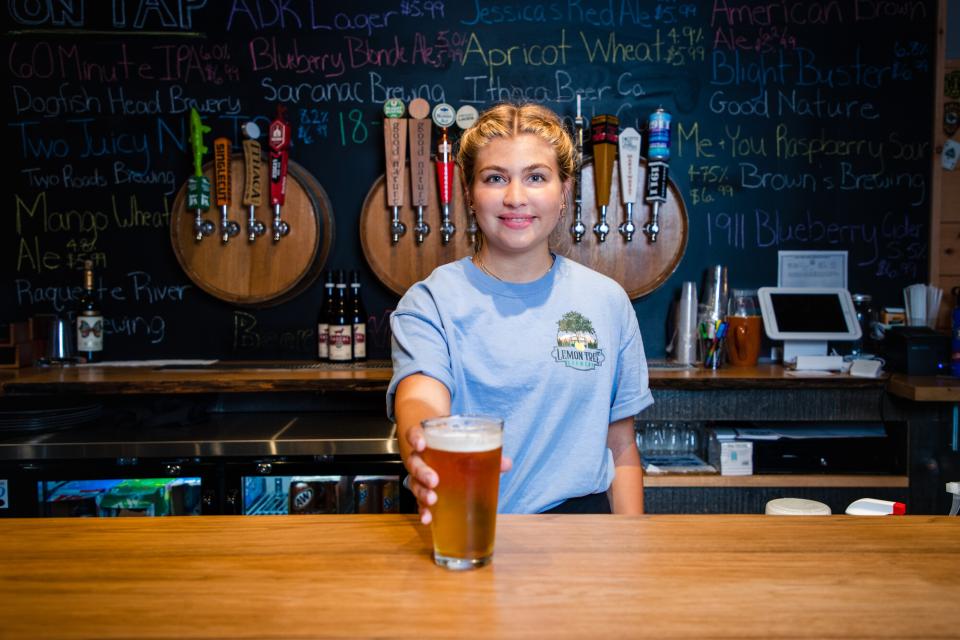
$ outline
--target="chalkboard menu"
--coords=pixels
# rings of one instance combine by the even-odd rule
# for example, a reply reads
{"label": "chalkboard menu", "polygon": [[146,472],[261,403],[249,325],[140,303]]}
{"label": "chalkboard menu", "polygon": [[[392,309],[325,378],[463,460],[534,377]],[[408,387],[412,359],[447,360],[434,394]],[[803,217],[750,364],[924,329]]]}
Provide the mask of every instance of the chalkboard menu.
{"label": "chalkboard menu", "polygon": [[622,126],[643,129],[651,111],[661,106],[673,115],[671,174],[685,200],[690,223],[687,251],[675,273],[661,288],[635,302],[649,356],[662,357],[669,306],[684,279],[700,282],[706,265],[727,264],[732,288],[776,284],[778,250],[847,250],[850,288],[886,305],[900,303],[902,287],[927,277],[936,7],[934,0],[511,0],[393,0],[338,2],[322,0],[9,0],[3,49],[8,87],[4,107],[7,124],[7,231],[0,236],[5,277],[0,291],[0,321],[21,320],[36,314],[69,312],[78,294],[83,259],[94,261],[98,296],[106,317],[106,358],[212,357],[231,358],[310,358],[315,352],[315,327],[322,282],[286,303],[262,310],[233,306],[205,294],[187,279],[174,257],[169,230],[173,197],[193,171],[188,141],[190,108],[197,108],[214,136],[227,136],[239,153],[243,123],[254,120],[264,132],[282,104],[293,128],[290,157],[312,174],[328,193],[337,224],[327,267],[360,270],[367,306],[370,355],[384,358],[389,352],[388,317],[397,300],[365,266],[356,224],[364,197],[384,168],[382,103],[391,98],[483,107],[499,101],[536,101],[550,106],[572,124],[578,95],[585,115],[616,114]]}

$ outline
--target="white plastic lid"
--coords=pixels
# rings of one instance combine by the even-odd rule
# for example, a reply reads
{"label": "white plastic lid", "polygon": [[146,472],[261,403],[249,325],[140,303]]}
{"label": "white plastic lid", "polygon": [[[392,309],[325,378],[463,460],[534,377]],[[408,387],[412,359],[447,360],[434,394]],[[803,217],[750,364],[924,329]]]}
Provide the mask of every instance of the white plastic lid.
{"label": "white plastic lid", "polygon": [[828,505],[817,501],[797,498],[779,498],[767,502],[765,512],[768,515],[814,516],[832,515],[832,511]]}

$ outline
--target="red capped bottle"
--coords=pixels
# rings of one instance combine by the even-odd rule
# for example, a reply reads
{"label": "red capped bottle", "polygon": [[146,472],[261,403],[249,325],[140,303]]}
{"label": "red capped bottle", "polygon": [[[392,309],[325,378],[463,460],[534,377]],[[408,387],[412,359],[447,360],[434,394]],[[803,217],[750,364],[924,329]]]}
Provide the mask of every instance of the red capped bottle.
{"label": "red capped bottle", "polygon": [[318,317],[317,332],[318,360],[323,361],[329,361],[329,318],[335,302],[334,293],[335,286],[333,280],[333,274],[328,270],[326,273],[324,297]]}
{"label": "red capped bottle", "polygon": [[328,350],[330,362],[350,362],[353,356],[352,349],[352,324],[348,306],[347,289],[343,271],[338,269],[336,278],[335,293],[335,302],[331,313],[328,317]]}
{"label": "red capped bottle", "polygon": [[366,341],[367,336],[366,327],[367,313],[362,298],[360,290],[361,288],[358,271],[354,270],[351,277],[351,294],[350,298],[352,330],[353,360],[357,362],[363,362],[367,360]]}

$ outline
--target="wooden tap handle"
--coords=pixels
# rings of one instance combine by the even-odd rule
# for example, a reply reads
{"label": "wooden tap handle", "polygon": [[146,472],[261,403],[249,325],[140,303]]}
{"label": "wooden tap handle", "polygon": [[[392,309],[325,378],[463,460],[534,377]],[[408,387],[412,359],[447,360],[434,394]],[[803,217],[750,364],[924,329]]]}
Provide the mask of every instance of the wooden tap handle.
{"label": "wooden tap handle", "polygon": [[428,118],[410,120],[410,158],[412,206],[417,207],[425,207],[429,205],[429,184],[430,148],[432,128],[432,123]]}
{"label": "wooden tap handle", "polygon": [[593,150],[595,193],[597,206],[609,206],[610,199],[614,160],[616,151],[618,120],[614,115],[600,115],[591,118],[591,137]]}
{"label": "wooden tap handle", "polygon": [[384,120],[384,133],[386,164],[386,198],[388,207],[403,207],[406,149],[407,127],[407,119],[398,117],[394,118],[389,117]]}
{"label": "wooden tap handle", "polygon": [[245,185],[242,204],[246,206],[252,206],[256,207],[262,204],[261,164],[262,162],[260,145],[256,140],[248,139],[243,142],[245,173]]}
{"label": "wooden tap handle", "polygon": [[220,137],[214,140],[215,187],[216,199],[216,205],[219,207],[230,205],[231,192],[231,159],[230,140],[225,137]]}

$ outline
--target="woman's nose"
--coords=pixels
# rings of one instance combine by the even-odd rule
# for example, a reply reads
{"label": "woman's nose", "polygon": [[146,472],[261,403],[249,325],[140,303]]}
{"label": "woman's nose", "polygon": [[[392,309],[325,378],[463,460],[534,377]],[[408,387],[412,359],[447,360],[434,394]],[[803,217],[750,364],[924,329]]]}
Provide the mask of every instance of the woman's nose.
{"label": "woman's nose", "polygon": [[504,205],[515,207],[525,204],[526,199],[524,187],[520,181],[516,180],[513,180],[508,183],[504,193]]}

